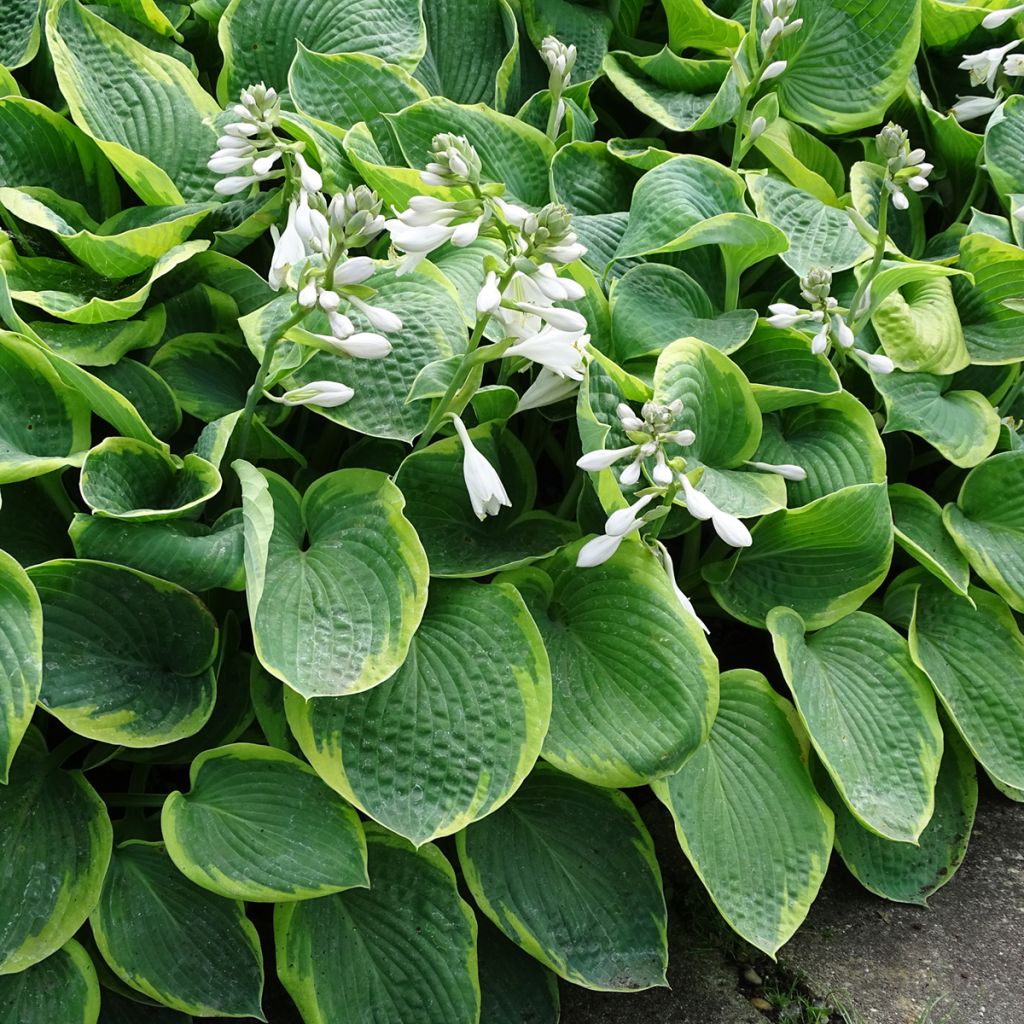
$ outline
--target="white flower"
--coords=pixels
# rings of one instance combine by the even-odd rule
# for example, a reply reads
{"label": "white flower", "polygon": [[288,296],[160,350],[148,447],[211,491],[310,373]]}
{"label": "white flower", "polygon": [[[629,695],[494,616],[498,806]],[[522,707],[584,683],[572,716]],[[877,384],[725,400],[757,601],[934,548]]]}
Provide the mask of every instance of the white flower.
{"label": "white flower", "polygon": [[1006,59],[1003,65],[1003,70],[1006,75],[1012,77],[1019,77],[1024,75],[1024,55],[1018,54],[1011,54]]}
{"label": "white flower", "polygon": [[382,307],[372,305],[353,295],[346,296],[353,307],[359,310],[370,324],[377,330],[387,333],[394,333],[402,330],[403,325],[402,321],[395,313]]}
{"label": "white flower", "polygon": [[627,508],[614,511],[606,521],[604,534],[594,538],[580,549],[577,559],[577,567],[593,567],[606,561],[614,555],[623,540],[643,525],[643,518],[639,515],[656,495],[650,494],[639,499]]}
{"label": "white flower", "polygon": [[670,584],[678,601],[686,613],[694,618],[706,635],[710,635],[710,630],[697,614],[692,603],[679,587],[676,578],[673,562],[666,546],[660,540],[654,539],[655,553],[667,575]]}
{"label": "white flower", "polygon": [[761,77],[761,81],[767,81],[781,75],[786,69],[789,63],[785,60],[778,60],[770,63],[764,71]]}
{"label": "white flower", "polygon": [[768,123],[765,117],[760,115],[753,119],[748,130],[748,141],[752,142],[758,138],[766,130]]}
{"label": "white flower", "polygon": [[268,394],[265,396],[277,403],[290,406],[298,406],[315,405],[327,408],[337,407],[349,401],[355,395],[352,388],[340,382],[319,380],[288,391],[279,397]]}
{"label": "white flower", "polygon": [[384,336],[370,332],[348,333],[341,336],[309,333],[326,348],[352,358],[367,359],[371,360],[385,358],[392,350],[391,342]]}
{"label": "white flower", "polygon": [[571,72],[576,61],[577,51],[575,45],[566,45],[560,42],[556,37],[549,35],[543,39],[540,48],[540,56],[549,70],[549,88],[553,93],[558,94],[569,85]]}
{"label": "white flower", "polygon": [[542,367],[533,382],[521,396],[517,405],[516,412],[521,412],[550,405],[568,398],[578,390],[578,382],[570,378],[564,377],[545,367]]}
{"label": "white flower", "polygon": [[495,313],[500,305],[502,298],[501,290],[498,286],[499,276],[493,271],[488,271],[476,301],[476,310],[479,315],[491,314]]}
{"label": "white flower", "polygon": [[717,534],[724,541],[734,547],[748,547],[752,542],[752,538],[746,526],[736,517],[720,508],[703,493],[695,489],[684,474],[680,474],[678,479],[683,491],[685,505],[690,514],[696,519],[705,521],[710,519]]}
{"label": "white flower", "polygon": [[482,521],[488,516],[498,515],[502,506],[511,507],[511,503],[497,472],[487,459],[474,445],[462,420],[457,416],[452,416],[453,422],[464,449],[463,470],[464,480],[474,513]]}
{"label": "white flower", "polygon": [[400,276],[410,272],[431,252],[447,242],[459,247],[464,247],[476,239],[487,215],[487,210],[481,213],[476,200],[449,202],[430,196],[415,196],[410,199],[408,209],[396,214],[396,218],[385,221],[385,226],[390,233],[393,246],[407,255],[396,273]]}
{"label": "white flower", "polygon": [[797,324],[812,318],[811,312],[800,309],[791,303],[777,302],[769,305],[769,310],[772,314],[766,321],[773,327],[782,329],[792,327]]}
{"label": "white flower", "polygon": [[275,244],[268,276],[268,280],[272,288],[279,290],[284,286],[288,272],[292,266],[306,257],[306,248],[296,224],[298,204],[294,199],[290,204],[285,229],[280,233],[275,225],[271,227],[271,235]]}
{"label": "white flower", "polygon": [[698,520],[705,521],[712,518],[717,509],[713,502],[705,495],[694,488],[684,473],[680,474],[678,479],[683,491],[684,502],[689,513]]}
{"label": "white flower", "polygon": [[635,444],[616,449],[596,449],[581,456],[577,461],[576,466],[585,471],[594,472],[609,468],[617,462],[625,458],[631,458],[637,454],[640,448],[639,444]]}
{"label": "white flower", "polygon": [[1024,4],[1015,6],[992,12],[986,15],[981,22],[982,26],[986,29],[992,30],[1000,27],[1010,19],[1024,10]]}
{"label": "white flower", "polygon": [[950,114],[960,123],[990,114],[1000,105],[1001,101],[998,97],[974,96],[968,96],[964,97],[958,96],[957,101],[950,110]]}
{"label": "white flower", "polygon": [[531,338],[518,342],[506,349],[505,356],[520,356],[548,368],[560,376],[578,381],[583,379],[586,354],[585,347],[590,340],[588,334],[578,331],[563,331],[548,325]]}
{"label": "white flower", "polygon": [[576,566],[580,568],[594,567],[603,563],[610,559],[616,552],[624,539],[621,535],[600,534],[584,544],[578,553]]}
{"label": "white flower", "polygon": [[546,305],[523,301],[509,301],[510,307],[517,310],[540,318],[558,330],[565,332],[581,332],[587,329],[586,319],[577,311],[551,305]]}
{"label": "white flower", "polygon": [[375,273],[375,265],[373,259],[367,256],[356,256],[348,259],[338,265],[334,271],[333,282],[336,287],[361,284]]}
{"label": "white flower", "polygon": [[262,180],[266,180],[265,176],[249,175],[242,176],[230,176],[220,179],[213,188],[218,195],[227,196],[235,195],[244,191]]}
{"label": "white flower", "polygon": [[907,210],[909,206],[909,201],[906,195],[898,188],[896,188],[891,195],[893,206],[897,209],[903,211]]}
{"label": "white flower", "polygon": [[891,359],[883,354],[873,353],[862,353],[864,360],[869,370],[874,373],[881,374],[888,374],[893,372],[894,368],[894,364]]}
{"label": "white flower", "polygon": [[617,510],[608,517],[605,526],[605,533],[614,536],[626,536],[641,525],[640,514],[653,499],[656,496],[652,493],[641,497],[626,508]]}
{"label": "white flower", "polygon": [[827,349],[829,337],[828,325],[823,325],[819,331],[813,336],[811,344],[811,352],[816,355],[821,355],[825,353]]}
{"label": "white flower", "polygon": [[807,474],[805,469],[799,465],[791,464],[772,464],[755,461],[750,461],[746,464],[759,471],[773,473],[782,476],[784,479],[792,481],[802,481],[806,479]]}
{"label": "white flower", "polygon": [[844,318],[840,314],[835,314],[832,319],[832,324],[833,332],[840,346],[844,348],[851,348],[854,344],[855,338],[852,330]]}
{"label": "white flower", "polygon": [[295,151],[294,156],[295,161],[300,173],[300,183],[303,190],[310,193],[315,193],[320,191],[323,187],[323,183],[321,175],[307,163],[301,153]]}
{"label": "white flower", "polygon": [[1021,39],[1015,39],[1004,46],[991,48],[976,54],[965,55],[958,67],[969,72],[971,85],[977,86],[984,83],[990,92],[994,89],[995,81],[1001,63],[1006,54],[1021,43]]}

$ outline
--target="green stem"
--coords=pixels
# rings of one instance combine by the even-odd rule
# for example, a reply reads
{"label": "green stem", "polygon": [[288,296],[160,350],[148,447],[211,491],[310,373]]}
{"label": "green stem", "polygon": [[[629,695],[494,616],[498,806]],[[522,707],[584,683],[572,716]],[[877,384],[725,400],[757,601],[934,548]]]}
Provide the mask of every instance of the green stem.
{"label": "green stem", "polygon": [[556,141],[558,130],[558,119],[557,115],[558,109],[559,97],[554,92],[550,92],[551,102],[546,128],[546,135],[552,141]]}
{"label": "green stem", "polygon": [[[961,223],[971,208],[978,196],[984,184],[986,184],[980,162],[976,162],[976,170],[972,186],[965,201],[953,223],[957,224]],[[981,154],[979,154],[979,161],[981,158]]]}
{"label": "green stem", "polygon": [[880,205],[878,221],[878,235],[871,264],[867,273],[862,279],[859,285],[849,308],[853,316],[853,321],[850,325],[855,334],[866,316],[867,310],[860,310],[860,304],[872,281],[876,275],[884,257],[887,239],[887,220],[890,197],[883,184],[880,194]]}
{"label": "green stem", "polygon": [[574,474],[571,484],[555,513],[558,518],[567,518],[571,514],[575,519],[575,512],[584,482],[584,475],[581,471]]}
{"label": "green stem", "polygon": [[140,793],[103,793],[103,800],[108,806],[130,808],[157,808],[162,807],[167,797],[163,795]]}
{"label": "green stem", "polygon": [[664,524],[672,508],[675,496],[679,489],[678,482],[673,482],[667,489],[663,497],[663,507],[667,509],[666,513],[655,520],[650,524],[650,528],[644,532],[644,538],[648,541],[653,541],[657,539]]}
{"label": "green stem", "polygon": [[730,169],[734,171],[738,169],[744,154],[742,143],[743,139],[743,127],[750,99],[750,92],[748,89],[742,96],[739,109],[734,119],[735,129],[730,164]]}
{"label": "green stem", "polygon": [[736,272],[732,262],[728,257],[724,259],[726,275],[724,295],[724,312],[730,312],[736,310],[738,306],[739,296],[740,274]]}
{"label": "green stem", "polygon": [[59,767],[75,753],[89,745],[92,741],[84,737],[72,734],[55,747],[48,755],[48,760],[51,765]]}
{"label": "green stem", "polygon": [[238,427],[237,459],[245,459],[254,411],[261,397],[277,346],[287,332],[300,323],[308,315],[309,310],[300,308],[293,313],[274,333],[265,344],[264,351],[256,377],[248,392]]}

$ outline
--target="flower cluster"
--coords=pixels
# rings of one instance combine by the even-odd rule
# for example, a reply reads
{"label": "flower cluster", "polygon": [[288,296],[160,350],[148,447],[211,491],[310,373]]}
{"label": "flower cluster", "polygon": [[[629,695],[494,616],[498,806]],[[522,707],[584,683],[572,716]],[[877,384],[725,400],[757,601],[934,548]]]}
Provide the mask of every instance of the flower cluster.
{"label": "flower cluster", "polygon": [[280,97],[274,89],[259,83],[241,91],[240,102],[230,109],[238,120],[226,124],[217,142],[218,148],[206,165],[213,172],[224,176],[215,186],[215,191],[222,196],[236,195],[263,181],[286,177],[286,169],[278,164],[284,159],[293,161],[300,177],[312,192],[320,189],[318,173],[309,166],[302,156],[302,144],[277,136],[276,129],[280,123]]}
{"label": "flower cluster", "polygon": [[911,149],[907,130],[890,121],[879,133],[876,139],[879,154],[885,162],[885,175],[882,187],[888,192],[894,208],[905,211],[910,203],[904,190],[905,186],[916,192],[921,192],[929,186],[928,178],[934,166],[925,161],[925,151],[920,148]]}
{"label": "flower cluster", "polygon": [[[959,96],[950,111],[957,120],[962,122],[991,114],[1002,102],[1007,92],[1005,78],[1018,78],[1024,76],[1024,54],[1012,53],[1023,41],[1019,38],[997,47],[992,47],[973,54],[964,54],[959,68],[968,72],[970,85],[977,87],[984,85],[991,95],[976,95]],[[1024,11],[1024,4],[989,13],[982,21],[982,26],[987,29],[998,29],[1011,18]],[[1004,82],[997,87],[1000,71],[1004,77]]]}
{"label": "flower cluster", "polygon": [[802,18],[791,19],[797,0],[760,0],[760,10],[766,26],[760,33],[759,40],[764,65],[758,80],[763,82],[776,77],[786,70],[787,60],[771,60],[781,40],[799,31],[804,23]]}
{"label": "flower cluster", "polygon": [[572,70],[576,62],[577,52],[575,45],[565,45],[555,37],[550,35],[541,40],[540,55],[549,72],[548,85],[552,106],[547,135],[553,138],[557,137],[559,129],[564,118],[566,109],[563,94],[570,84]]}

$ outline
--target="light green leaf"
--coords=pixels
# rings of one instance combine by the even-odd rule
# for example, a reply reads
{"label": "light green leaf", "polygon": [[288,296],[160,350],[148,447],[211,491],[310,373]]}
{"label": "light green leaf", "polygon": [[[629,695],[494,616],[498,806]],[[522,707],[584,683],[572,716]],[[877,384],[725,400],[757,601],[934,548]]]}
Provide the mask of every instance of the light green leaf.
{"label": "light green leaf", "polygon": [[264,1020],[260,1006],[264,978],[262,954],[256,930],[245,915],[243,903],[218,897],[191,883],[174,865],[162,844],[128,841],[115,849],[99,903],[90,918],[94,939],[105,961],[123,983],[168,1007],[199,1016],[252,1017]]}
{"label": "light green leaf", "polygon": [[118,565],[80,560],[56,560],[32,567],[28,575],[39,593],[44,619],[42,706],[75,733],[100,741],[131,747],[152,747],[196,733],[210,715],[216,694],[212,665],[217,643],[216,622],[197,598],[177,586]]}
{"label": "light green leaf", "polygon": [[840,134],[872,125],[881,120],[888,106],[902,93],[920,47],[920,0],[817,0],[798,11],[804,22],[802,29],[784,40],[777,55],[789,62],[777,88],[782,113],[787,117],[829,134]]}
{"label": "light green leaf", "polygon": [[803,921],[825,875],[833,840],[833,817],[813,787],[794,727],[792,706],[774,692],[762,674],[744,668],[723,674],[720,707],[708,741],[678,773],[653,785],[654,791],[672,813],[679,843],[728,924],[746,940],[771,956],[788,940]]}
{"label": "light green leaf", "polygon": [[917,587],[909,637],[912,656],[932,681],[939,698],[972,752],[993,777],[1014,788],[1024,788],[1024,640],[1009,608],[996,595],[971,587],[968,601],[931,579]]}
{"label": "light green leaf", "polygon": [[610,298],[611,320],[615,358],[622,362],[658,354],[670,343],[680,338],[691,337],[698,339],[725,353],[732,353],[749,339],[756,325],[756,313],[752,310],[737,310],[724,314],[717,311],[702,287],[684,271],[671,266],[646,262],[633,268],[613,283]]}
{"label": "light green leaf", "polygon": [[504,182],[509,193],[517,199],[530,205],[541,206],[549,200],[548,168],[554,155],[554,146],[541,132],[511,116],[501,114],[481,104],[469,106],[455,103],[442,97],[430,97],[386,118],[410,167],[423,168],[429,160],[430,141],[439,131],[464,135],[471,140],[481,159],[484,180]]}
{"label": "light green leaf", "polygon": [[305,697],[345,695],[374,687],[390,677],[403,663],[425,607],[428,570],[426,557],[412,525],[402,512],[405,502],[399,489],[380,471],[344,469],[319,478],[302,497],[283,478],[243,462],[233,464],[242,481],[248,605],[256,652],[265,669]]}
{"label": "light green leaf", "polygon": [[65,388],[44,355],[27,340],[12,334],[0,333],[0,483],[10,483],[46,474],[67,466],[80,465],[89,442],[90,416],[88,407],[73,390]]}
{"label": "light green leaf", "polygon": [[[211,199],[216,177],[205,165],[216,148],[218,104],[204,91],[188,69],[176,59],[143,46],[73,0],[57,0],[47,15],[47,38],[58,82],[75,121],[91,136],[145,204],[160,205]],[[123,116],[134,109],[138,117]]]}
{"label": "light green leaf", "polygon": [[1024,612],[1024,450],[996,454],[970,471],[964,481],[956,504],[948,504],[943,511],[942,522],[963,555],[977,574],[1014,609]]}
{"label": "light green leaf", "polygon": [[10,0],[9,4],[5,5],[3,22],[0,26],[0,66],[13,70],[30,62],[38,51],[40,36],[39,18],[41,4],[40,0]]}
{"label": "light green leaf", "polygon": [[765,417],[763,436],[754,460],[774,464],[796,464],[806,471],[806,479],[799,481],[786,480],[789,508],[799,506],[852,485],[884,482],[886,477],[886,453],[871,413],[851,393],[845,391],[824,398],[817,404],[789,408]]}
{"label": "light green leaf", "polygon": [[476,1024],[480,1014],[480,993],[477,973],[476,922],[471,908],[460,898],[453,870],[441,852],[431,844],[417,850],[405,841],[374,825],[366,829],[370,889],[349,891],[304,902],[281,904],[275,911],[274,930],[279,976],[307,1024],[409,1024]]}
{"label": "light green leaf", "polygon": [[479,521],[473,512],[465,484],[463,467],[464,453],[460,441],[454,436],[435,442],[405,459],[394,479],[407,500],[407,514],[425,546],[432,576],[474,576],[522,565],[545,556],[579,536],[576,524],[533,509],[537,488],[536,470],[531,456],[516,436],[495,422],[473,428],[468,432],[474,444],[498,472],[512,503],[498,514]]}
{"label": "light green leaf", "polygon": [[968,351],[973,363],[996,364],[1014,363],[1024,359],[1024,312],[1006,304],[1024,298],[1024,252],[1018,247],[978,233],[965,236],[960,245],[960,267],[973,276],[973,282],[962,276],[954,280],[953,286]]}
{"label": "light green leaf", "polygon": [[984,163],[999,196],[1005,199],[1009,194],[1024,192],[1024,96],[1011,95],[994,113],[984,130]]}
{"label": "light green leaf", "polygon": [[575,563],[579,545],[570,546],[542,565],[512,572],[503,577],[518,587],[539,627],[550,658],[553,689],[552,717],[543,752],[545,759],[563,771],[593,784],[604,786],[635,786],[675,772],[705,739],[716,709],[718,663],[697,621],[680,606],[660,563],[643,546],[627,542],[601,567],[577,569]]}
{"label": "light green leaf", "polygon": [[5,783],[16,751],[30,724],[42,682],[42,613],[38,596],[27,575],[15,559],[5,551],[0,550],[0,783]]}
{"label": "light green leaf", "polygon": [[282,902],[313,898],[350,888],[367,886],[365,839],[357,814],[319,779],[310,767],[289,754],[271,747],[242,743],[204,751],[191,763],[189,793],[173,792],[165,800],[161,815],[161,826],[168,854],[178,869],[195,884],[224,897],[259,902]]}
{"label": "light green leaf", "polygon": [[530,40],[539,48],[544,37],[551,36],[576,45],[579,51],[573,77],[578,82],[599,76],[602,59],[606,53],[613,25],[603,6],[592,6],[574,3],[570,0],[522,0],[522,10]]}
{"label": "light green leaf", "polygon": [[702,0],[662,0],[667,22],[670,47],[674,50],[694,48],[726,55],[738,48],[745,34],[744,26],[739,22],[722,16],[709,9]]}
{"label": "light green leaf", "polygon": [[889,485],[889,494],[893,517],[896,543],[934,576],[959,595],[967,597],[970,575],[967,560],[944,525],[942,509],[935,500],[926,493],[910,485],[901,483]]}
{"label": "light green leaf", "polygon": [[780,116],[769,123],[765,130],[755,140],[755,148],[796,187],[830,205],[846,190],[846,171],[840,159],[831,148],[800,126]]}
{"label": "light green leaf", "polygon": [[55,321],[34,321],[31,325],[34,334],[40,338],[48,349],[78,366],[97,367],[113,365],[134,350],[155,347],[161,340],[166,324],[166,315],[163,306],[156,306],[144,312],[139,319],[118,321],[89,325]]}
{"label": "light green leaf", "polygon": [[283,5],[271,0],[231,0],[219,22],[218,35],[224,58],[224,67],[217,84],[218,98],[226,105],[252,83],[261,81],[280,90],[287,85],[289,68],[300,44],[321,53],[364,53],[401,66],[410,72],[422,57],[426,46],[426,35],[418,0],[299,0]]}
{"label": "light green leaf", "polygon": [[7,786],[0,787],[0,846],[5,852],[4,872],[0,876],[0,976],[21,972],[55,953],[82,925],[98,899],[112,848],[112,830],[105,805],[80,772],[64,772],[49,760],[44,742],[37,731],[28,732],[12,764]]}
{"label": "light green leaf", "polygon": [[100,988],[96,970],[88,953],[79,943],[70,938],[65,945],[46,959],[17,974],[0,975],[0,1010],[11,1024],[97,1024],[100,1008]]}
{"label": "light green leaf", "polygon": [[775,653],[811,742],[850,809],[860,823],[879,836],[897,842],[916,844],[934,810],[934,790],[942,752],[942,732],[929,679],[914,665],[905,639],[876,616],[857,611],[808,638],[802,621],[793,610],[780,606],[768,614],[767,623],[773,638]]}
{"label": "light green leaf", "polygon": [[[405,662],[389,680],[365,694],[303,702],[296,694],[285,697],[289,723],[303,751],[326,782],[371,817],[418,845],[456,831],[496,810],[515,792],[539,756],[551,713],[551,674],[542,638],[517,591],[501,583],[434,582],[422,621]],[[373,751],[392,749],[386,761],[374,756]]]}
{"label": "light green leaf", "polygon": [[978,796],[974,759],[954,730],[946,730],[943,755],[935,789],[935,808],[931,819],[919,838],[918,845],[893,842],[873,834],[860,825],[842,801],[824,771],[819,768],[815,774],[819,790],[835,814],[835,847],[848,869],[866,889],[886,899],[904,903],[926,905],[927,899],[953,877],[966,852],[973,825]]}
{"label": "light green leaf", "polygon": [[999,433],[999,415],[984,396],[974,391],[950,390],[955,378],[921,373],[906,373],[896,370],[886,375],[872,374],[875,386],[884,399],[887,415],[883,433],[905,430],[923,438],[955,465],[967,468],[982,462],[995,449]]}
{"label": "light green leaf", "polygon": [[799,613],[809,629],[823,628],[856,609],[882,583],[889,569],[893,547],[892,522],[884,483],[849,486],[796,509],[778,511],[760,520],[752,530],[753,544],[726,561],[705,565],[704,574],[719,605],[741,621],[763,627],[769,610],[782,603]]}
{"label": "light green leaf", "polygon": [[817,403],[825,396],[837,394],[842,390],[838,375],[829,361],[813,354],[810,349],[810,338],[797,330],[772,328],[762,322],[756,327],[752,338],[731,357],[748,379],[756,402],[763,413]]}
{"label": "light green leaf", "polygon": [[481,910],[505,935],[568,982],[601,991],[633,991],[664,985],[667,959],[665,906],[660,874],[651,838],[631,802],[616,790],[595,787],[540,764],[514,798],[496,814],[467,828],[456,837],[460,862],[468,887]]}

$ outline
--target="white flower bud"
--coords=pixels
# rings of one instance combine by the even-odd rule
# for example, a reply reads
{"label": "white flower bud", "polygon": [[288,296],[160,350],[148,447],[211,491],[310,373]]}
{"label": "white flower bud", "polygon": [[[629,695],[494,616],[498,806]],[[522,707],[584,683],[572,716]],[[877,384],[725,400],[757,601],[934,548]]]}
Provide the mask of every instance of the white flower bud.
{"label": "white flower bud", "polygon": [[784,479],[792,481],[802,481],[806,479],[807,475],[806,471],[803,467],[793,464],[772,464],[755,461],[751,461],[746,464],[762,472],[772,473],[783,477]]}
{"label": "white flower bud", "polygon": [[624,486],[634,486],[639,480],[641,472],[641,462],[638,460],[633,462],[620,472],[618,479],[620,484]]}
{"label": "white flower bud", "polygon": [[639,445],[631,445],[622,448],[614,449],[599,449],[583,454],[577,461],[576,465],[582,470],[589,472],[594,472],[609,468],[614,464],[624,458],[634,456],[638,450]]}
{"label": "white flower bud", "polygon": [[578,553],[576,565],[579,568],[586,568],[595,567],[609,560],[616,553],[624,538],[620,535],[613,535],[603,534],[595,537],[582,546]]}
{"label": "white flower bud", "polygon": [[713,527],[720,538],[726,543],[734,547],[749,547],[752,543],[752,537],[747,527],[735,516],[717,508],[711,518]]}
{"label": "white flower bud", "polygon": [[323,188],[323,183],[321,175],[307,163],[302,154],[297,152],[293,155],[300,173],[300,183],[303,190],[310,193],[318,192]]}
{"label": "white flower bud", "polygon": [[354,395],[353,389],[342,383],[334,381],[318,380],[288,391],[282,396],[267,395],[271,400],[283,405],[294,406],[316,405],[325,408],[337,407],[351,400]]}
{"label": "white flower bud", "polygon": [[306,309],[312,309],[317,303],[318,296],[316,283],[311,281],[302,287],[298,294],[297,301],[300,306]]}
{"label": "white flower bud", "polygon": [[998,28],[1004,24],[1010,19],[1024,10],[1024,4],[988,13],[981,23],[984,28],[990,30]]}
{"label": "white flower bud", "polygon": [[752,121],[748,131],[748,140],[752,142],[758,138],[766,129],[768,124],[765,117],[759,115]]}
{"label": "white flower bud", "polygon": [[363,314],[363,315],[376,330],[394,334],[402,329],[402,320],[393,312],[382,307],[371,305],[354,296],[349,296],[350,303]]}
{"label": "white flower bud", "polygon": [[894,365],[891,359],[883,354],[875,353],[864,353],[864,360],[871,372],[884,375],[892,373],[894,369]]}
{"label": "white flower bud", "polygon": [[367,256],[358,256],[347,259],[336,267],[333,277],[333,283],[337,287],[360,284],[372,276],[375,271],[375,265],[373,259]]}
{"label": "white flower bud", "polygon": [[678,478],[683,490],[684,501],[687,509],[691,516],[702,521],[710,519],[719,510],[712,501],[692,486],[685,474],[680,474]]}
{"label": "white flower bud", "polygon": [[761,77],[761,81],[766,81],[777,77],[785,71],[788,65],[787,60],[778,60],[770,63],[764,71]]}
{"label": "white flower bud", "polygon": [[618,510],[612,513],[607,520],[605,526],[605,533],[614,536],[624,536],[636,529],[641,525],[639,514],[654,498],[655,494],[649,494],[640,498],[627,508]]}
{"label": "white flower bud", "polygon": [[511,503],[497,472],[484,455],[475,447],[461,419],[457,416],[452,416],[453,423],[464,450],[463,469],[464,480],[474,513],[482,522],[486,517],[497,515],[502,507],[511,507]]}
{"label": "white flower bud", "polygon": [[502,301],[502,295],[498,285],[498,275],[491,270],[486,276],[482,287],[477,297],[476,304],[476,310],[479,315],[490,314],[496,312]]}
{"label": "white flower bud", "polygon": [[829,333],[827,324],[821,328],[821,329],[813,338],[811,344],[811,352],[815,355],[823,355],[827,349]]}
{"label": "white flower bud", "polygon": [[909,201],[906,195],[897,187],[892,193],[892,202],[894,207],[901,211],[907,210],[909,206]]}
{"label": "white flower bud", "polygon": [[384,358],[392,352],[392,346],[390,341],[382,335],[370,332],[361,332],[348,335],[344,339],[330,338],[330,343],[333,348],[343,354],[354,358],[372,360]]}

